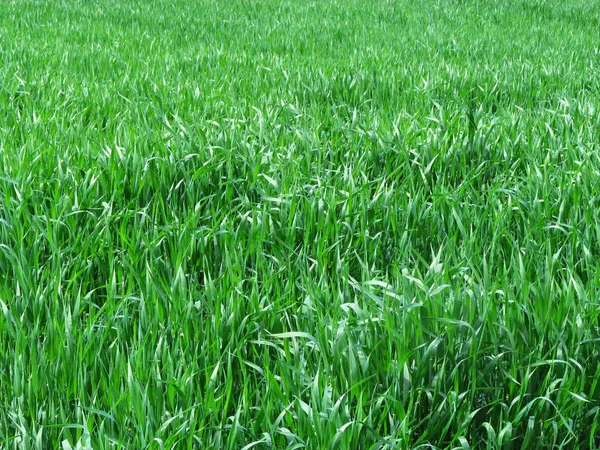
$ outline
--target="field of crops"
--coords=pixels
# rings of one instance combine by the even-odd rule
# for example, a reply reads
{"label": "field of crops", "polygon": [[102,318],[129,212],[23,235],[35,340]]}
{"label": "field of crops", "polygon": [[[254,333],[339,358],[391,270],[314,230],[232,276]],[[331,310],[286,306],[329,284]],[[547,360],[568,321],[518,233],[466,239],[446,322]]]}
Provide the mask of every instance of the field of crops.
{"label": "field of crops", "polygon": [[137,0],[0,0],[0,447],[4,449],[219,449],[600,448],[600,3],[580,0]]}

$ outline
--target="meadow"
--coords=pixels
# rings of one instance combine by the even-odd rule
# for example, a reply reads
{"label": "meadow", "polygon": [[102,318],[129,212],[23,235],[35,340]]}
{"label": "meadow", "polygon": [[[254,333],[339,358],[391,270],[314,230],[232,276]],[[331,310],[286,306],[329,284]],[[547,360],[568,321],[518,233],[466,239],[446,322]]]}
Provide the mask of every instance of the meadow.
{"label": "meadow", "polygon": [[600,448],[600,3],[580,0],[190,0],[0,0],[0,447],[7,449],[236,449],[409,449]]}

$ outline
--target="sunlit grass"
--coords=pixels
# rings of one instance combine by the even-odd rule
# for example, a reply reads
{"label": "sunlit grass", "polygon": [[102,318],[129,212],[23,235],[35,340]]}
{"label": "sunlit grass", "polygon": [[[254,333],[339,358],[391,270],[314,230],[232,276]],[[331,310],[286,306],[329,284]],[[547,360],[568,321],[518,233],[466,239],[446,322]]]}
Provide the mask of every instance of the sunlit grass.
{"label": "sunlit grass", "polygon": [[14,1],[0,1],[0,443],[6,449],[92,448],[97,449],[212,449],[599,448],[600,364],[600,220],[600,6],[584,1],[310,1]]}

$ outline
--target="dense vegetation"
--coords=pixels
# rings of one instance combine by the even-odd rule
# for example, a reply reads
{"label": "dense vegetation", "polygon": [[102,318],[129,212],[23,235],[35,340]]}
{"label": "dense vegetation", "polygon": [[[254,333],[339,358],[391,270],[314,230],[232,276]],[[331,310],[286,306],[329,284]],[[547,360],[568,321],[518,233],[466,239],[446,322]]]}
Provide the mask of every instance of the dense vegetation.
{"label": "dense vegetation", "polygon": [[431,0],[217,0],[64,0],[60,1],[0,0],[0,444],[6,449],[203,449],[553,448],[600,448],[600,397],[600,3],[580,0]]}

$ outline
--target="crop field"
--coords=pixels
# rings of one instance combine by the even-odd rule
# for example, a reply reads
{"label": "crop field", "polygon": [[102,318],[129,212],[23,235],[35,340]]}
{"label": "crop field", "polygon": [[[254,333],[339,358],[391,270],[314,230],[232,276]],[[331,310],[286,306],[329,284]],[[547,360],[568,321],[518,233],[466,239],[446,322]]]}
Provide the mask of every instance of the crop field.
{"label": "crop field", "polygon": [[0,0],[0,448],[17,450],[340,449],[467,449],[600,448],[600,2],[578,0]]}

